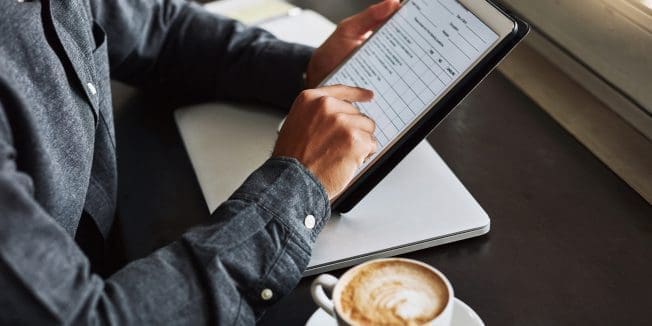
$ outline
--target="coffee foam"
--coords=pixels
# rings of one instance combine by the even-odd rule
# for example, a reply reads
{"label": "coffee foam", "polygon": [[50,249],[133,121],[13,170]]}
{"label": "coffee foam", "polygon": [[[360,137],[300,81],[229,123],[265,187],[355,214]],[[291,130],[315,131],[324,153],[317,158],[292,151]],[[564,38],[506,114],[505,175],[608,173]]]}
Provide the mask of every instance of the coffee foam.
{"label": "coffee foam", "polygon": [[413,264],[397,261],[374,263],[366,266],[354,275],[341,291],[338,309],[345,318],[356,325],[421,325],[432,320],[442,312],[448,300],[448,291],[445,283],[425,267]]}

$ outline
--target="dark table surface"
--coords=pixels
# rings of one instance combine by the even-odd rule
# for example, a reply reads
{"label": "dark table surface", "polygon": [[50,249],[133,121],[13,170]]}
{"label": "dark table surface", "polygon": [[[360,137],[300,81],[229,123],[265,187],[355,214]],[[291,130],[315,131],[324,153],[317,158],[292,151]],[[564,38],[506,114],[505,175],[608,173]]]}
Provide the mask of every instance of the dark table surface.
{"label": "dark table surface", "polygon": [[[452,282],[457,296],[475,309],[487,325],[652,325],[652,207],[623,181],[498,72],[494,72],[427,138],[492,218],[492,231],[485,236],[403,255],[429,263],[444,272]],[[126,250],[130,259],[138,258],[175,239],[185,230],[207,218],[208,214],[200,189],[172,117],[175,104],[164,93],[153,96],[127,93],[116,84],[116,118],[119,158],[119,210]],[[292,294],[284,299],[264,316],[261,323],[267,325],[302,325],[316,309],[309,296],[309,285],[313,277],[303,280]],[[336,22],[365,7],[370,1],[331,0],[327,1],[302,0],[293,2],[303,7],[312,8]]]}

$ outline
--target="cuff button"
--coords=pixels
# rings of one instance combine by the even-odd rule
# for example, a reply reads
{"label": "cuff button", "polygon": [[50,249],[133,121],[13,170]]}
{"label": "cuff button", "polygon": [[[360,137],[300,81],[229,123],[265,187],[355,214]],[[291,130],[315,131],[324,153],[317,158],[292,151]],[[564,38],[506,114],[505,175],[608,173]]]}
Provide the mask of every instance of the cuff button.
{"label": "cuff button", "polygon": [[267,301],[273,298],[273,293],[271,289],[265,288],[267,289],[262,290],[261,294],[261,298],[266,301]]}
{"label": "cuff button", "polygon": [[312,215],[307,215],[304,220],[304,225],[309,229],[313,229],[315,226],[316,221],[314,216]]}
{"label": "cuff button", "polygon": [[87,86],[89,90],[92,95],[96,95],[97,94],[97,90],[93,84],[89,82],[88,84],[87,82]]}

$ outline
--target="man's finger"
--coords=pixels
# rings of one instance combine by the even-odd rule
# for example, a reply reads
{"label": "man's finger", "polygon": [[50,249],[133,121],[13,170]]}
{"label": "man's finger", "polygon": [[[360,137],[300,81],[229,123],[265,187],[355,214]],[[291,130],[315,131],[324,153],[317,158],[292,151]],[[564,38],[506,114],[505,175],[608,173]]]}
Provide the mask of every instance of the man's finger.
{"label": "man's finger", "polygon": [[369,158],[374,155],[377,151],[379,146],[378,141],[374,134],[373,133],[369,133],[370,137],[371,138],[370,143],[369,153],[365,160]]}
{"label": "man's finger", "polygon": [[375,122],[371,118],[366,115],[362,113],[356,113],[358,114],[354,114],[351,120],[351,123],[353,127],[360,129],[371,134],[375,133],[376,126]]}
{"label": "man's finger", "polygon": [[385,21],[391,14],[399,8],[400,4],[399,0],[385,0],[372,6],[371,6],[365,10],[344,20],[338,27],[339,31],[349,38],[361,38],[374,29],[381,23]]}
{"label": "man's finger", "polygon": [[363,132],[360,137],[365,142],[358,147],[359,152],[359,166],[363,165],[370,157],[374,155],[377,150],[378,146],[377,140],[373,134],[369,133]]}
{"label": "man's finger", "polygon": [[376,137],[372,135],[372,140],[371,149],[368,155],[363,162],[363,164],[368,162],[376,153],[378,150],[379,145]]}
{"label": "man's finger", "polygon": [[336,108],[337,114],[341,114],[346,115],[347,119],[348,120],[349,120],[349,116],[359,116],[360,112],[358,108],[357,108],[349,102],[337,99],[333,97],[330,97],[336,100],[338,104],[337,104]]}
{"label": "man's finger", "polygon": [[366,102],[370,101],[373,97],[373,91],[362,88],[346,86],[344,85],[333,85],[319,88],[318,91],[324,95],[333,97],[344,101],[353,102]]}

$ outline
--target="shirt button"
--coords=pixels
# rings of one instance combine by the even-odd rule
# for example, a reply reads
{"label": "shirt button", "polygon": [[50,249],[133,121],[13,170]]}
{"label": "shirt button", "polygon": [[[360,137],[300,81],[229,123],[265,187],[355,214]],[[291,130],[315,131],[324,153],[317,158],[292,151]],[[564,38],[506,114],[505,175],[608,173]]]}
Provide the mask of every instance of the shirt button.
{"label": "shirt button", "polygon": [[87,83],[87,86],[89,90],[92,95],[96,95],[97,93],[97,91],[95,87],[92,83]]}
{"label": "shirt button", "polygon": [[314,216],[312,215],[307,215],[304,220],[304,225],[309,229],[313,229],[316,221]]}
{"label": "shirt button", "polygon": [[267,289],[262,290],[261,294],[261,298],[266,301],[270,300],[273,296],[273,293],[271,289],[265,288]]}

